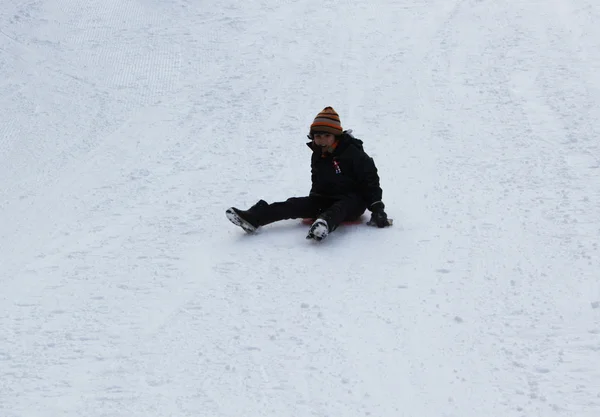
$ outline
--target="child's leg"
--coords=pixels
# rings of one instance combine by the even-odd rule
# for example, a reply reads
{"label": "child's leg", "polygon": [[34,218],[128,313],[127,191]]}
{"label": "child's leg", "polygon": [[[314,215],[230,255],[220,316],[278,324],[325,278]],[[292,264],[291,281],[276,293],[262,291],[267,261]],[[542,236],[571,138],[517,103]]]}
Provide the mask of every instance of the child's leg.
{"label": "child's leg", "polygon": [[323,208],[323,203],[321,198],[308,196],[306,197],[293,197],[286,200],[287,201],[273,203],[259,208],[255,213],[261,225],[269,224],[280,220],[302,218],[316,218]]}
{"label": "child's leg", "polygon": [[359,196],[355,195],[356,196],[349,196],[339,200],[335,201],[332,205],[319,215],[319,217],[327,221],[330,231],[334,230],[344,221],[357,219],[363,214],[366,209],[366,204]]}

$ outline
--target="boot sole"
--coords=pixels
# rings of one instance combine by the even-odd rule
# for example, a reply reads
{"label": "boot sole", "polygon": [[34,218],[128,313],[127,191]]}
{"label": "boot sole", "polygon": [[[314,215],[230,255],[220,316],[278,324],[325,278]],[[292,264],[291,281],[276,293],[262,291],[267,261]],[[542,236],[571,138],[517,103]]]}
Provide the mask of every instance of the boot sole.
{"label": "boot sole", "polygon": [[320,241],[324,239],[328,236],[329,233],[328,232],[316,234],[314,229],[312,226],[306,237],[306,239],[312,239],[318,241]]}
{"label": "boot sole", "polygon": [[233,208],[231,208],[226,210],[226,217],[234,224],[241,227],[246,233],[254,233],[258,229],[248,222],[243,219],[237,214]]}
{"label": "boot sole", "polygon": [[319,236],[314,234],[310,233],[306,236],[306,239],[312,239],[316,241],[321,241],[327,237],[328,235],[329,234]]}

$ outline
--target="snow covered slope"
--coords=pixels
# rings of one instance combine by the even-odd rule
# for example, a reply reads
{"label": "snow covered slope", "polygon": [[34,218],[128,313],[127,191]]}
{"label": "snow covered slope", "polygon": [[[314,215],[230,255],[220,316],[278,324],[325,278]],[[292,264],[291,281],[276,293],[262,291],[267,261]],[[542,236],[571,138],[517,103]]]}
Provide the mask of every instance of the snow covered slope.
{"label": "snow covered slope", "polygon": [[[465,0],[288,0],[282,1],[96,0],[4,0],[0,6],[0,331],[0,413],[3,417],[160,416],[595,417],[600,415],[600,67],[600,5],[593,0],[519,1]],[[293,220],[268,226],[250,237],[227,221],[223,212],[230,204],[246,208],[261,198],[272,202],[309,191],[309,154],[304,137],[315,114],[330,104],[340,113],[343,127],[353,129],[377,163],[393,228],[345,227],[320,244],[305,241],[306,227]]]}

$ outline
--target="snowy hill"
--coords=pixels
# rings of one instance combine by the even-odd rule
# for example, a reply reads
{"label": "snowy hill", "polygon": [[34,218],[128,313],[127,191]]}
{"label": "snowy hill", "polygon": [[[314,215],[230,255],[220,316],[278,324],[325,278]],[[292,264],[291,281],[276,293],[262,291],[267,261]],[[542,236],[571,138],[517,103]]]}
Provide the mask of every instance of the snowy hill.
{"label": "snowy hill", "polygon": [[[0,6],[0,374],[0,416],[7,417],[155,416],[596,417],[600,414],[600,240],[600,4],[591,0],[542,2],[410,0],[311,1],[63,0],[59,2],[4,0]],[[325,106],[335,107],[345,129],[353,129],[377,163],[393,228],[342,227],[320,244],[304,240],[307,229],[296,220],[270,225],[250,237],[228,222],[223,212],[228,206],[248,207],[261,198],[271,202],[308,192],[310,181],[306,134],[313,118]]]}

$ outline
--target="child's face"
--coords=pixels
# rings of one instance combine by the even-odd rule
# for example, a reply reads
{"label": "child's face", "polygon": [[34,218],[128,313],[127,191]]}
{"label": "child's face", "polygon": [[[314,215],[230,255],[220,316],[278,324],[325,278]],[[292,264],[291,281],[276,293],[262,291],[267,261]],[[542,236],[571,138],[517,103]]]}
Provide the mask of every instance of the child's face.
{"label": "child's face", "polygon": [[329,147],[333,145],[335,141],[335,137],[333,134],[329,133],[319,132],[317,132],[313,134],[313,139],[315,144],[320,147]]}

